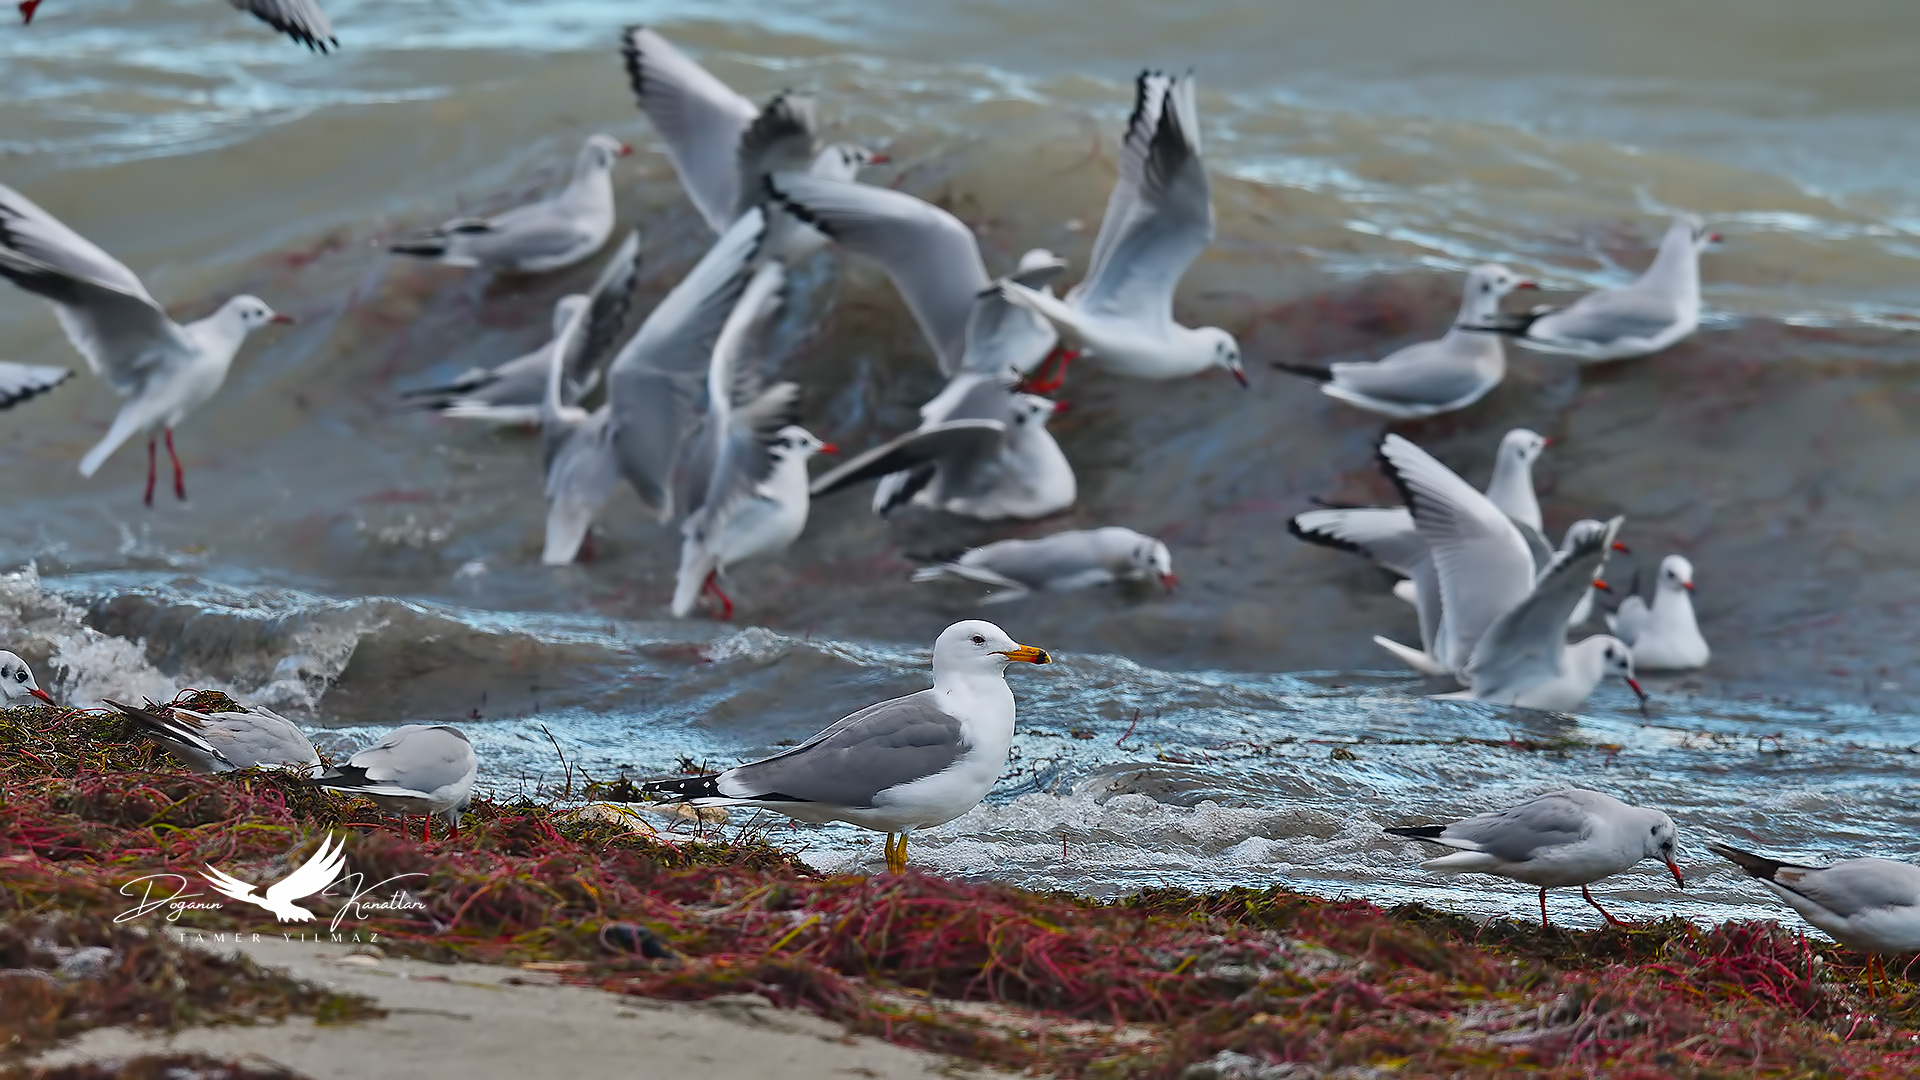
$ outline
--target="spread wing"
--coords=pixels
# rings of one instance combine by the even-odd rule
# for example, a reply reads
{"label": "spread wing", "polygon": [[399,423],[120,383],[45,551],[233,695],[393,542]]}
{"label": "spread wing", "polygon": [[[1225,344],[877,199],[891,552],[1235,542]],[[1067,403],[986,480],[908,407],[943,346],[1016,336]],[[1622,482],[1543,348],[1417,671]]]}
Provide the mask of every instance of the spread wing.
{"label": "spread wing", "polygon": [[[966,327],[964,351],[959,364],[959,371],[1001,377],[1010,374],[1024,376],[1039,366],[1058,341],[1058,333],[1051,322],[1031,310],[1010,302],[1000,288],[990,286],[976,295]],[[1006,279],[1037,290],[1060,278],[1066,267],[1064,260],[1053,258],[1010,275]]]}
{"label": "spread wing", "polygon": [[265,894],[268,899],[279,901],[293,901],[316,894],[337,881],[345,865],[344,840],[336,844],[330,831],[323,838],[322,844],[308,860],[285,878],[268,887]]}
{"label": "spread wing", "polygon": [[767,197],[767,182],[772,175],[784,171],[805,172],[811,165],[815,151],[817,122],[814,103],[810,98],[784,92],[771,100],[741,135],[737,158],[738,177],[735,216],[757,205]]}
{"label": "spread wing", "polygon": [[620,335],[632,310],[640,262],[640,232],[636,229],[629,234],[606,264],[588,295],[584,326],[563,351],[568,402],[577,404],[599,384],[603,371],[617,350]]}
{"label": "spread wing", "polygon": [[710,522],[726,515],[735,501],[752,494],[776,466],[769,448],[780,430],[795,420],[799,386],[784,382],[763,391],[756,364],[744,354],[755,326],[770,316],[778,305],[786,276],[778,263],[768,263],[756,272],[717,340],[708,377],[709,412],[705,423],[712,466],[698,512],[688,517],[684,529],[690,536],[704,533]]}
{"label": "spread wing", "polygon": [[338,47],[338,43],[326,14],[315,0],[228,0],[232,7],[252,15],[311,50],[325,54],[332,47]]}
{"label": "spread wing", "polygon": [[1555,555],[1532,592],[1517,605],[1494,620],[1474,648],[1465,672],[1475,697],[1499,702],[1541,681],[1557,676],[1564,668],[1566,628],[1572,612],[1600,572],[1623,519],[1615,517],[1604,530],[1581,535],[1566,550]]}
{"label": "spread wing", "polygon": [[741,137],[759,113],[754,106],[649,28],[634,25],[625,31],[622,50],[630,81],[639,105],[663,140],[665,150],[690,197],[715,234],[724,233],[737,218],[742,196],[739,178]]}
{"label": "spread wing", "polygon": [[9,361],[0,361],[0,410],[4,410],[54,388],[72,375],[71,369],[49,366],[21,364]]}

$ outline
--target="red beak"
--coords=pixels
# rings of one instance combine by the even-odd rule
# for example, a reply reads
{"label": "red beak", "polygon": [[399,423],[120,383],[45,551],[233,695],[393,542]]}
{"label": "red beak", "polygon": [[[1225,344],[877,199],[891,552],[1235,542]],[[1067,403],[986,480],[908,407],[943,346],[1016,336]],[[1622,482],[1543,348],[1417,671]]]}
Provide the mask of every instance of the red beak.
{"label": "red beak", "polygon": [[1174,592],[1178,582],[1177,575],[1170,573],[1160,575],[1160,581],[1168,593]]}
{"label": "red beak", "polygon": [[47,703],[51,705],[57,705],[57,702],[45,691],[38,688],[31,688],[29,693]]}
{"label": "red beak", "polygon": [[1071,408],[1071,403],[1066,401],[1055,401],[1053,404],[1053,411],[1056,415],[1068,412]]}
{"label": "red beak", "polygon": [[891,162],[891,157],[883,152],[875,151],[870,153],[869,163],[874,165],[887,164]]}
{"label": "red beak", "polygon": [[1542,437],[1542,444],[1543,448],[1552,446],[1553,442],[1552,437]]}
{"label": "red beak", "polygon": [[816,453],[832,455],[839,452],[836,444],[830,442],[821,444]]}
{"label": "red beak", "polygon": [[1717,233],[1713,233],[1708,236],[1708,243],[1719,243],[1723,240],[1721,234]]}
{"label": "red beak", "polygon": [[1670,859],[1666,861],[1666,866],[1671,872],[1678,886],[1684,887],[1685,883],[1681,870],[1675,862]]}
{"label": "red beak", "polygon": [[297,321],[293,317],[283,314],[276,313],[268,320],[272,323],[283,324],[293,324]]}
{"label": "red beak", "polygon": [[1516,283],[1513,287],[1515,289],[1536,290],[1540,288],[1536,283],[1530,280],[1523,280]]}
{"label": "red beak", "polygon": [[1683,583],[1683,588],[1690,592],[1694,591],[1694,585],[1691,581]]}
{"label": "red beak", "polygon": [[1236,366],[1230,369],[1234,378],[1243,389],[1249,388],[1250,385],[1246,373],[1242,367]]}
{"label": "red beak", "polygon": [[1644,719],[1651,719],[1647,706],[1648,696],[1634,677],[1630,676],[1624,676],[1625,681],[1637,696],[1639,700],[1639,706]]}
{"label": "red beak", "polygon": [[1612,549],[1619,552],[1631,554],[1631,550],[1624,542],[1616,541],[1611,544]]}
{"label": "red beak", "polygon": [[630,156],[633,152],[633,148],[631,144],[625,143],[621,143],[620,148],[619,155],[623,157]]}
{"label": "red beak", "polygon": [[1592,582],[1592,587],[1605,592],[1611,592],[1610,586],[1604,580],[1596,579]]}

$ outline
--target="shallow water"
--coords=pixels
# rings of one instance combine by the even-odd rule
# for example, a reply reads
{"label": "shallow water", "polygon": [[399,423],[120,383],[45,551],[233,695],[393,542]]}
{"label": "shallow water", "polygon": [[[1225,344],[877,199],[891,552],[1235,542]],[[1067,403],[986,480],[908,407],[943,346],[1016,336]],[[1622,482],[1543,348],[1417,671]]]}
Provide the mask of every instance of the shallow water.
{"label": "shallow water", "polygon": [[[314,58],[210,0],[49,0],[32,28],[0,27],[0,79],[10,90],[0,175],[127,262],[183,318],[247,290],[302,319],[249,345],[222,394],[179,433],[193,502],[142,509],[137,446],[83,484],[71,469],[113,415],[112,391],[85,376],[0,419],[0,567],[35,566],[0,587],[0,629],[74,701],[216,684],[323,724],[335,750],[402,720],[467,718],[496,792],[550,791],[565,778],[542,724],[574,764],[599,779],[757,754],[879,696],[918,688],[932,634],[975,609],[965,591],[906,586],[910,555],[1004,535],[1122,522],[1172,544],[1182,592],[1097,592],[988,610],[1019,638],[1054,649],[1060,665],[1015,673],[1022,725],[1009,775],[984,808],[913,843],[927,868],[1107,894],[1149,883],[1264,884],[1525,914],[1526,889],[1429,880],[1377,826],[1478,809],[1562,782],[1587,783],[1673,812],[1699,884],[1684,910],[1713,916],[1765,903],[1705,856],[1704,837],[1805,854],[1915,854],[1920,834],[1901,790],[1920,731],[1909,627],[1920,589],[1911,507],[1920,476],[1910,326],[1920,311],[1920,143],[1912,134],[1914,9],[1891,3],[1618,5],[1296,3],[875,5],[331,0],[344,50]],[[1186,280],[1182,313],[1235,329],[1256,372],[1251,394],[1211,378],[1160,388],[1078,373],[1057,431],[1081,475],[1082,505],[1061,521],[997,531],[930,517],[877,524],[858,495],[823,503],[788,560],[740,571],[743,629],[663,619],[677,544],[617,498],[592,565],[541,568],[535,442],[400,411],[397,391],[536,345],[554,298],[591,280],[593,266],[517,282],[389,261],[378,242],[402,228],[512,202],[551,185],[583,135],[602,129],[639,147],[618,181],[623,217],[645,230],[647,302],[675,282],[705,239],[624,86],[613,34],[637,19],[652,22],[752,98],[789,86],[815,92],[840,132],[888,148],[900,165],[869,177],[944,202],[977,226],[993,269],[1038,244],[1082,261],[1112,174],[1112,145],[1141,64],[1197,68],[1221,239]],[[1383,427],[1265,369],[1266,361],[1376,355],[1446,325],[1460,268],[1493,257],[1567,290],[1626,279],[1677,207],[1705,213],[1727,241],[1703,263],[1712,329],[1658,359],[1598,373],[1518,354],[1508,383],[1472,411],[1400,429],[1477,481],[1500,431],[1523,423],[1555,438],[1539,477],[1551,529],[1589,514],[1623,512],[1640,558],[1683,550],[1695,561],[1715,665],[1698,676],[1655,680],[1652,724],[1611,686],[1575,721],[1424,701],[1433,686],[1385,673],[1370,634],[1412,635],[1411,618],[1370,569],[1287,538],[1283,522],[1313,497],[1385,499],[1368,454]],[[883,278],[825,255],[802,272],[773,363],[809,385],[808,425],[844,445],[865,446],[903,427],[937,383],[923,345]],[[44,304],[0,289],[0,357],[76,364]],[[782,832],[820,866],[877,865],[877,842],[853,829]],[[1651,865],[1605,890],[1629,913],[1673,910],[1679,898]]]}

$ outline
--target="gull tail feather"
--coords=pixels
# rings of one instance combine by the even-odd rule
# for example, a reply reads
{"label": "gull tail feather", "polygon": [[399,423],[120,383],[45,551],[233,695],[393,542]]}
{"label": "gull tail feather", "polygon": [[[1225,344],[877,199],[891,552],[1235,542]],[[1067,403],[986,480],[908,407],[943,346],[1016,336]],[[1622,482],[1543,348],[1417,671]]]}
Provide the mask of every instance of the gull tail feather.
{"label": "gull tail feather", "polygon": [[1420,674],[1428,676],[1444,676],[1452,674],[1435,659],[1425,652],[1402,644],[1376,634],[1372,640],[1378,645],[1385,649],[1410,668]]}
{"label": "gull tail feather", "polygon": [[1271,365],[1275,368],[1316,382],[1325,383],[1330,382],[1333,376],[1330,369],[1305,365],[1294,364],[1283,361],[1274,361]]}
{"label": "gull tail feather", "polygon": [[597,508],[586,502],[575,499],[559,499],[550,503],[546,522],[545,543],[542,558],[543,564],[553,566],[570,564],[574,562],[595,518]]}
{"label": "gull tail feather", "polygon": [[683,542],[681,559],[671,606],[672,615],[683,618],[691,614],[709,577],[717,569],[717,561],[704,544],[689,536]]}
{"label": "gull tail feather", "polygon": [[91,478],[115,451],[129,439],[137,435],[143,426],[142,419],[134,414],[133,403],[129,402],[116,417],[108,433],[83,458],[79,466],[79,472],[84,477]]}

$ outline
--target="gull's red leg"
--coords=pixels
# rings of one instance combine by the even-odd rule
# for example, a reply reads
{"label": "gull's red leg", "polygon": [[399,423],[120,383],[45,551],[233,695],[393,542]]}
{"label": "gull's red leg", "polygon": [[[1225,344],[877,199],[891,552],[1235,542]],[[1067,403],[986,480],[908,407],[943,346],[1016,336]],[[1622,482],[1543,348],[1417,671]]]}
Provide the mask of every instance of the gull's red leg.
{"label": "gull's red leg", "polygon": [[23,25],[30,24],[42,0],[21,0],[17,6],[23,20]]}
{"label": "gull's red leg", "polygon": [[151,508],[153,501],[153,495],[156,477],[157,449],[155,440],[150,438],[149,443],[149,467],[144,498],[145,505]]}
{"label": "gull's red leg", "polygon": [[1587,902],[1602,914],[1610,925],[1625,927],[1630,927],[1632,924],[1619,919],[1614,916],[1598,903],[1591,895],[1587,886],[1583,885],[1581,889],[1583,896]]}
{"label": "gull's red leg", "polygon": [[165,430],[165,440],[174,472],[174,485],[177,498],[183,502],[186,498],[183,468],[174,449],[172,428],[168,426]]}
{"label": "gull's red leg", "polygon": [[1539,904],[1543,929],[1550,927],[1548,920],[1546,906],[1546,888],[1542,887],[1539,891]]}
{"label": "gull's red leg", "polygon": [[428,815],[423,822],[423,841],[432,841],[431,828],[432,816]]}

